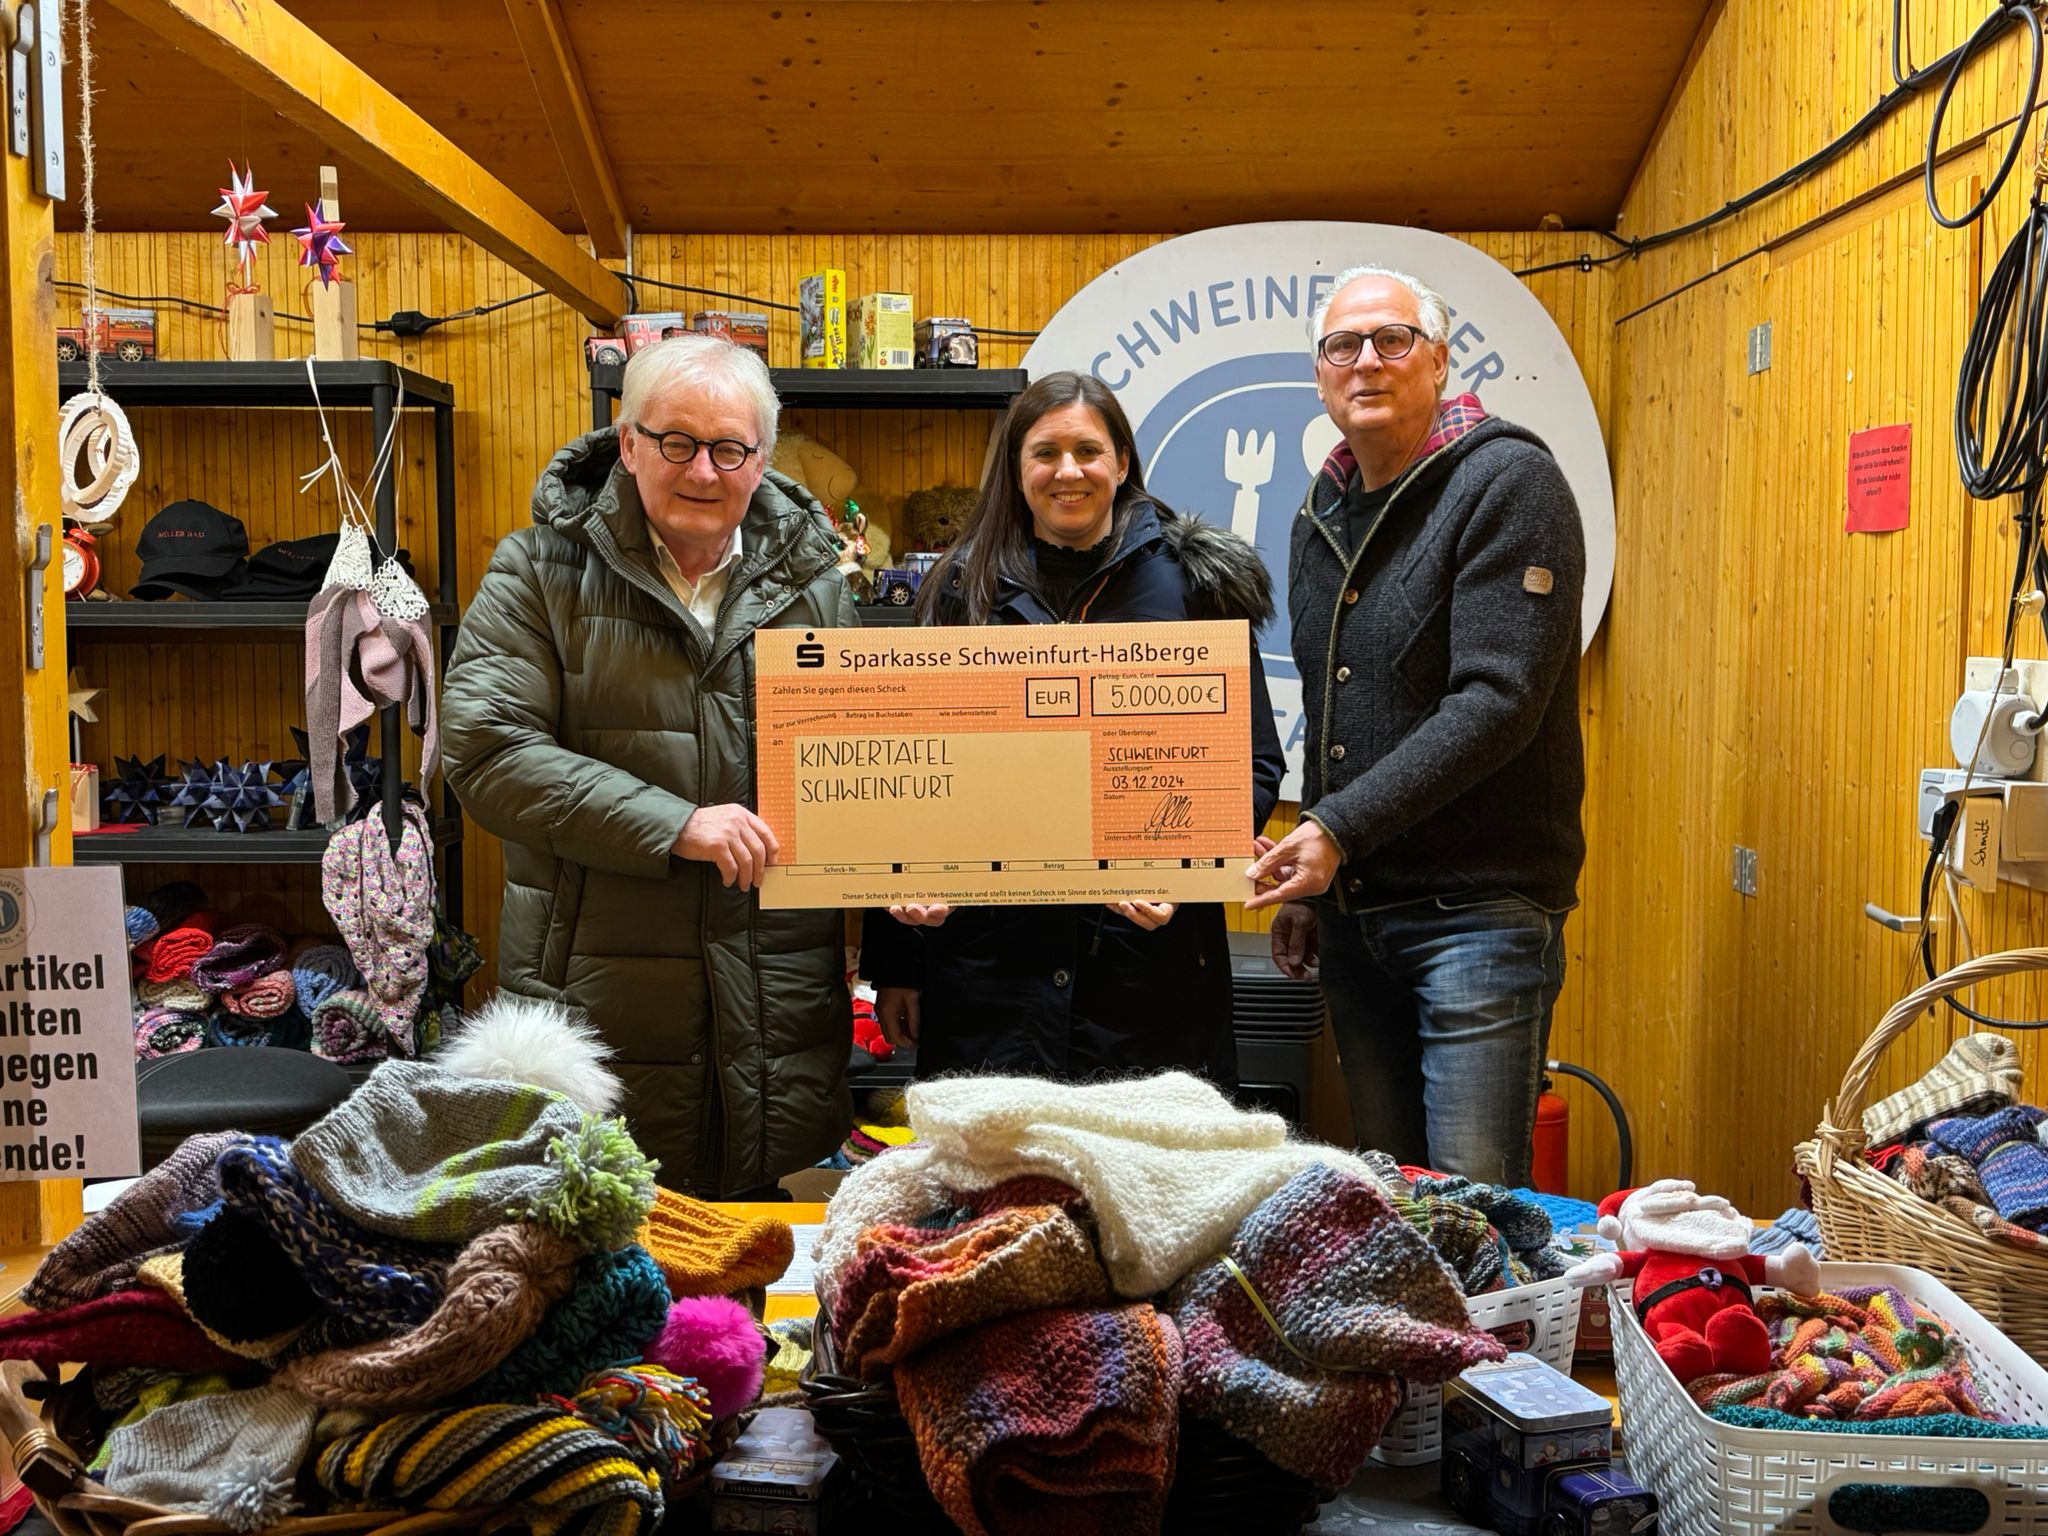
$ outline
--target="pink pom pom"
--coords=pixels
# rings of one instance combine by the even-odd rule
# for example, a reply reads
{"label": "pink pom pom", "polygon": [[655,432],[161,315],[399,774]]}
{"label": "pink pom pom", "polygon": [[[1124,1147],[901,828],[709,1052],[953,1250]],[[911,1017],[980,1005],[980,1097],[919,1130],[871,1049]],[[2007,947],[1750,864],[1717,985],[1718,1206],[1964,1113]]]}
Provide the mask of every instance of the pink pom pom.
{"label": "pink pom pom", "polygon": [[709,1393],[713,1417],[724,1419],[744,1410],[758,1400],[764,1377],[766,1345],[748,1308],[728,1297],[706,1296],[674,1301],[661,1334],[643,1351],[643,1359],[680,1375],[694,1377]]}

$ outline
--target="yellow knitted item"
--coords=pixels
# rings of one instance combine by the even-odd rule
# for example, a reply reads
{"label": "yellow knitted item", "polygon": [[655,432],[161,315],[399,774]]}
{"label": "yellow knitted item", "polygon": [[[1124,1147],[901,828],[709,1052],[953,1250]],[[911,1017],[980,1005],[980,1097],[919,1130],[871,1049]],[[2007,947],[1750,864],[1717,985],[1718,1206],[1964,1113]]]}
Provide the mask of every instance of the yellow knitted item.
{"label": "yellow knitted item", "polygon": [[907,1126],[867,1123],[860,1123],[856,1129],[876,1140],[891,1146],[906,1145],[916,1140],[916,1133]]}
{"label": "yellow knitted item", "polygon": [[774,1282],[786,1271],[794,1255],[794,1235],[789,1223],[773,1218],[742,1219],[686,1195],[662,1187],[635,1240],[653,1256],[674,1296],[724,1295]]}

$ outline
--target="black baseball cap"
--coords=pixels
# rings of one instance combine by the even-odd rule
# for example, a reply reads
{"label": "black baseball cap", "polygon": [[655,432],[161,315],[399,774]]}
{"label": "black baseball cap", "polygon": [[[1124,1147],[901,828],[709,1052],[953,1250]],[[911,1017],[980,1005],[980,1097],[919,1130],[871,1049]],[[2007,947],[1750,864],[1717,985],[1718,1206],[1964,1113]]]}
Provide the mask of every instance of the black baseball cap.
{"label": "black baseball cap", "polygon": [[139,578],[129,594],[136,599],[157,600],[179,593],[204,600],[218,599],[242,577],[249,546],[242,521],[201,500],[183,500],[168,504],[146,522],[137,538],[136,551],[142,562]]}
{"label": "black baseball cap", "polygon": [[249,557],[246,568],[233,588],[222,595],[231,600],[244,601],[310,599],[317,595],[338,547],[339,533],[328,533],[273,542]]}

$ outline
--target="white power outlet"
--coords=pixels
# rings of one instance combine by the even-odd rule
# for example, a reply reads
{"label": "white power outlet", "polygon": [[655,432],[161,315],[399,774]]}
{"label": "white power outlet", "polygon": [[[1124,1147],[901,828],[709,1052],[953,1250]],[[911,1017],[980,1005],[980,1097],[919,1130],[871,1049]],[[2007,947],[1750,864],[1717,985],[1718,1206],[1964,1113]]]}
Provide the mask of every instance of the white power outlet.
{"label": "white power outlet", "polygon": [[[2031,697],[2038,709],[2048,709],[2048,660],[2016,659],[2011,665],[2018,678],[2020,691]],[[2002,659],[1990,657],[1970,657],[1965,661],[1964,690],[1989,690],[1997,684],[2003,667]],[[2024,777],[2031,782],[2048,782],[2048,750],[2036,751],[2033,767]]]}

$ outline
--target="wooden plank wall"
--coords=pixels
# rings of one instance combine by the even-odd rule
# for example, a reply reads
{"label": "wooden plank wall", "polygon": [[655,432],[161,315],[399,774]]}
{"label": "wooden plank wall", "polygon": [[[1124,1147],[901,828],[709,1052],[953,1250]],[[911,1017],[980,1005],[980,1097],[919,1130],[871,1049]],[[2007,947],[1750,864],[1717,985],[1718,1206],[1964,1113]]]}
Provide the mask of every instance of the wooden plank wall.
{"label": "wooden plank wall", "polygon": [[[880,289],[913,292],[917,314],[965,314],[994,329],[1034,330],[1097,273],[1164,236],[1109,235],[1086,237],[642,237],[635,243],[638,276],[791,303],[799,276],[826,264],[846,269],[851,294]],[[405,340],[364,334],[363,350],[452,381],[457,399],[460,590],[467,596],[500,536],[526,523],[529,489],[551,453],[591,421],[580,343],[588,329],[565,307],[545,297]],[[87,755],[106,763],[115,755],[292,757],[300,661],[296,645],[227,646],[197,642],[172,646],[79,645],[76,655],[90,682],[108,689],[86,738]],[[336,504],[325,486],[300,496],[296,482],[323,457],[311,412],[138,412],[144,470],[106,550],[107,588],[124,593],[137,571],[131,544],[150,511],[181,496],[204,498],[244,519],[253,545],[333,528]],[[977,480],[994,412],[793,411],[785,421],[836,450],[861,472],[861,504],[892,534],[904,494],[926,484]],[[360,314],[367,320],[411,307],[437,315],[526,293],[531,285],[459,236],[352,234]],[[100,285],[114,292],[219,302],[226,269],[217,236],[131,233],[99,239]],[[1605,269],[1537,274],[1529,283],[1571,341],[1604,416],[1616,279]],[[304,870],[207,868],[130,870],[133,891],[170,876],[196,878],[232,906],[259,899],[297,927],[323,927],[316,882]],[[406,430],[400,467],[401,532],[431,590],[442,554],[432,548],[431,424],[425,412]],[[1587,1037],[1596,960],[1585,950],[1586,920],[1567,929],[1572,961],[1553,1050],[1578,1061],[1602,1054]],[[503,872],[497,841],[474,830],[465,850],[468,926],[492,950]],[[160,348],[168,358],[222,357],[220,321],[158,302]],[[1514,269],[1574,258],[1587,242],[1569,233],[1464,236]],[[257,278],[284,312],[307,314],[295,244],[286,234],[265,250]],[[1596,1101],[1573,1090],[1580,1165],[1595,1183],[1611,1177],[1613,1141]],[[366,412],[329,412],[345,462],[360,479],[372,455]],[[1319,1128],[1345,1134],[1333,1056],[1320,1076]],[[640,302],[648,309],[741,306],[646,285]],[[1588,733],[1599,729],[1603,661],[1597,642],[1583,681]],[[771,362],[796,364],[795,317],[774,315]],[[1028,343],[984,338],[984,363],[1014,365]],[[309,326],[279,323],[279,355],[310,349]],[[59,238],[60,280],[78,280],[78,237]],[[74,322],[80,295],[60,292],[63,323]],[[1285,806],[1274,831],[1293,823]]]}
{"label": "wooden plank wall", "polygon": [[[1620,557],[1604,652],[1606,718],[1591,737],[1601,825],[1584,933],[1597,975],[1596,1060],[1635,1112],[1639,1175],[1700,1174],[1761,1215],[1791,1202],[1790,1146],[1811,1132],[1849,1060],[1886,1008],[1917,976],[1911,941],[1865,919],[1863,904],[1914,911],[1925,852],[1912,820],[1919,768],[1949,764],[1946,721],[1969,655],[1997,654],[2015,546],[2011,504],[1972,503],[1960,488],[1951,441],[1956,371],[1984,278],[2025,206],[2028,154],[1983,225],[1954,233],[1934,225],[1918,183],[1932,89],[1836,165],[1729,222],[1616,266],[1614,408]],[[1729,0],[1714,12],[1626,205],[1622,232],[1645,236],[1701,216],[1793,165],[1855,119],[1891,85],[1887,7],[1843,7],[1812,0]],[[1949,211],[1965,208],[2005,145],[1982,137],[2023,99],[2024,42],[2011,36],[1964,78],[1945,127],[1940,193]],[[1852,431],[1899,422],[1913,425],[1911,528],[1884,537],[1844,533],[1846,456]],[[2013,887],[1961,901],[1978,950],[2041,943],[2048,899]],[[1907,8],[1910,58],[1931,59],[1967,38],[1983,8],[1931,0]],[[1917,1077],[1969,1025],[1935,1014],[1886,1055],[1879,1093]],[[2040,1017],[2048,986],[2013,984],[1979,990],[1976,1006],[2010,1017]],[[1758,850],[1759,894],[1744,899],[1730,885],[1733,847]],[[1774,328],[1771,368],[1750,374],[1745,340],[1761,321]],[[2035,1098],[2048,1090],[2038,1035],[2020,1035]],[[2039,625],[2026,621],[2020,654],[2044,654]]]}

